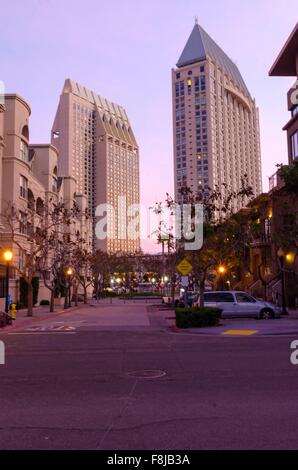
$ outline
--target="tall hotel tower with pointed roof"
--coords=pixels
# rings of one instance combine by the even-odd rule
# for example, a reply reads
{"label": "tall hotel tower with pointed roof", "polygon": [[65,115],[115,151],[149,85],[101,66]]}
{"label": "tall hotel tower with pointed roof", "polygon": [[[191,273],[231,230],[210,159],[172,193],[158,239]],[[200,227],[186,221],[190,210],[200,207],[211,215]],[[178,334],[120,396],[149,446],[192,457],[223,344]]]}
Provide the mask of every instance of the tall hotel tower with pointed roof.
{"label": "tall hotel tower with pointed roof", "polygon": [[100,204],[107,204],[115,209],[114,216],[108,211],[106,228],[107,236],[104,240],[95,236],[95,225],[91,234],[94,250],[101,249],[110,253],[121,252],[137,252],[140,248],[140,241],[138,237],[127,236],[128,217],[127,208],[134,204],[139,204],[139,149],[127,115],[124,109],[115,103],[109,101],[71,80],[66,79],[52,129],[52,142],[59,151],[58,170],[58,176],[67,176],[72,178],[76,195],[80,194],[87,196],[90,211],[96,223],[96,209]]}
{"label": "tall hotel tower with pointed roof", "polygon": [[232,61],[204,30],[196,23],[177,63],[177,68],[172,70],[173,101],[174,156],[175,192],[176,199],[181,201],[179,189],[183,186],[189,187],[194,191],[200,191],[208,193],[208,187],[213,188],[223,183],[227,184],[227,191],[240,189],[242,176],[247,173],[249,183],[253,188],[254,194],[258,195],[261,191],[261,164],[258,109],[255,104],[237,67]]}

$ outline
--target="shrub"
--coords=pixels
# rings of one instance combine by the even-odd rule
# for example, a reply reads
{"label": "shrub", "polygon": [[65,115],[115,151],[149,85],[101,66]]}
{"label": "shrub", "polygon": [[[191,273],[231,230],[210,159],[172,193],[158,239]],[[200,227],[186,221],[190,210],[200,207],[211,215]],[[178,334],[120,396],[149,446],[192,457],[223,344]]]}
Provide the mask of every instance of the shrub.
{"label": "shrub", "polygon": [[208,307],[197,307],[193,308],[175,308],[176,320],[176,326],[180,328],[203,327],[214,326],[218,326],[221,315],[222,310],[218,308]]}
{"label": "shrub", "polygon": [[50,304],[49,300],[45,299],[42,299],[40,302],[40,306],[50,305],[48,304]]}
{"label": "shrub", "polygon": [[102,296],[103,297],[116,297],[119,295],[116,292],[112,291],[103,291]]}
{"label": "shrub", "polygon": [[125,293],[121,293],[121,298],[127,298],[150,297],[161,297],[161,294],[157,292],[129,292]]}

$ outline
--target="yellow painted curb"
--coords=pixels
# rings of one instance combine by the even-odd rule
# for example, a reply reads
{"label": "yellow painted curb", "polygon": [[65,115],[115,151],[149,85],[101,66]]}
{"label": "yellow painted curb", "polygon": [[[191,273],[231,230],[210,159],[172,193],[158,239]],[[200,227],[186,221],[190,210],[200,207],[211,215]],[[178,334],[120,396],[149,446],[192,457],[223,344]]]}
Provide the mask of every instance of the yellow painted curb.
{"label": "yellow painted curb", "polygon": [[220,334],[225,335],[252,335],[258,332],[256,331],[258,330],[227,330]]}

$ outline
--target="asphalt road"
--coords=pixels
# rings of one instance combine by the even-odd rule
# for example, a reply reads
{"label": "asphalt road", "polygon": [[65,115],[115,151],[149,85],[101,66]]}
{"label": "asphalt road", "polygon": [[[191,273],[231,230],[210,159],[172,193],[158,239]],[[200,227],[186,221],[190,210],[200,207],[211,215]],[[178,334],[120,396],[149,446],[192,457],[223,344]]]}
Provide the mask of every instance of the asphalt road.
{"label": "asphalt road", "polygon": [[[147,311],[147,305],[90,307],[80,312],[75,311],[55,319],[36,323],[32,326],[0,335],[6,346],[6,365],[0,365],[0,449],[157,449],[298,449],[298,366],[290,365],[290,342],[298,336],[206,336],[171,333],[165,326],[159,312]],[[165,372],[156,378],[138,378],[147,370]]]}

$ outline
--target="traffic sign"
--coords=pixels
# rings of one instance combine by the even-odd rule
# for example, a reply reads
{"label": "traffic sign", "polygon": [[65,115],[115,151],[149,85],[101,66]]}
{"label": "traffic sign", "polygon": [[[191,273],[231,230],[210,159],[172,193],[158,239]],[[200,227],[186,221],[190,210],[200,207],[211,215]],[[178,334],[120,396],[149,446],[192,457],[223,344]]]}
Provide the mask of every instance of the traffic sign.
{"label": "traffic sign", "polygon": [[181,275],[186,276],[192,271],[192,266],[185,257],[176,267],[176,268],[180,273]]}

